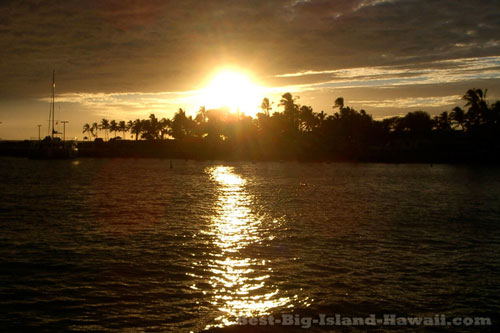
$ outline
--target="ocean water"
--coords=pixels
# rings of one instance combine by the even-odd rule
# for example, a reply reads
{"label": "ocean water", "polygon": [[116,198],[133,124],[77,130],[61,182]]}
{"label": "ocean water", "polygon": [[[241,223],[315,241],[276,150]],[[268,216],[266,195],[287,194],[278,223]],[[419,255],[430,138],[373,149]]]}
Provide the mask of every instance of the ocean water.
{"label": "ocean water", "polygon": [[[319,314],[353,316],[396,314],[400,316],[488,316],[497,325],[500,307],[500,167],[484,166],[295,163],[208,162],[173,160],[171,169],[169,160],[143,159],[87,159],[52,161],[0,158],[0,310],[0,324],[3,330],[198,331],[231,325],[237,317],[295,314],[315,316]],[[381,332],[392,327],[376,327]]]}

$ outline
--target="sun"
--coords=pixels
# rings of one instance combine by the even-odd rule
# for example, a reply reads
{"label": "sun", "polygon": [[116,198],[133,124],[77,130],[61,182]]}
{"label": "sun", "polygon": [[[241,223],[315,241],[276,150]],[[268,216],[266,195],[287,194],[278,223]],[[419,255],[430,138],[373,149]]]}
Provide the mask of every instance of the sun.
{"label": "sun", "polygon": [[223,70],[216,73],[202,92],[200,101],[207,109],[218,108],[228,108],[233,112],[241,112],[253,116],[258,112],[263,96],[263,88],[252,81],[249,76],[238,71],[230,70]]}

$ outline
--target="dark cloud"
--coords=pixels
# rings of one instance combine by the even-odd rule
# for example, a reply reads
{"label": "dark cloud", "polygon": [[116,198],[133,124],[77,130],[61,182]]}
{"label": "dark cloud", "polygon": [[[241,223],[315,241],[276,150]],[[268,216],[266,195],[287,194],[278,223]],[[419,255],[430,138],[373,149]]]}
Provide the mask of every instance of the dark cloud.
{"label": "dark cloud", "polygon": [[1,94],[44,94],[43,83],[54,66],[64,78],[67,91],[144,91],[183,90],[199,84],[199,77],[211,70],[212,66],[228,63],[243,65],[263,76],[308,70],[320,70],[362,66],[387,65],[414,65],[422,61],[494,55],[499,55],[500,7],[496,0],[470,1],[369,0],[341,1],[311,0],[182,1],[170,2],[157,0],[141,1],[133,0],[69,1],[2,1],[0,14]]}

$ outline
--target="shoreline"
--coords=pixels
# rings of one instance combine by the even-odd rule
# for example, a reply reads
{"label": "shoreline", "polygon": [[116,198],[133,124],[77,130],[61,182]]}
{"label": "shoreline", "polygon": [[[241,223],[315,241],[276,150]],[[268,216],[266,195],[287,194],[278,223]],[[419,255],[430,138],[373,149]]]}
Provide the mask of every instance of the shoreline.
{"label": "shoreline", "polygon": [[[455,144],[445,144],[437,145],[431,142],[427,142],[411,146],[390,147],[368,147],[362,150],[353,150],[346,152],[330,151],[312,152],[305,149],[292,149],[286,150],[282,147],[277,146],[265,149],[257,144],[252,147],[241,147],[229,142],[211,142],[207,140],[180,141],[176,140],[157,140],[153,141],[137,140],[112,140],[107,142],[91,141],[77,141],[78,157],[83,158],[153,158],[170,159],[240,161],[257,162],[289,162],[334,163],[338,162],[355,163],[380,163],[399,164],[403,163],[442,164],[500,164],[500,151],[494,148],[488,149],[484,146],[474,147],[470,141],[460,146]],[[37,140],[6,140],[0,142],[0,156],[27,158],[31,145]]]}

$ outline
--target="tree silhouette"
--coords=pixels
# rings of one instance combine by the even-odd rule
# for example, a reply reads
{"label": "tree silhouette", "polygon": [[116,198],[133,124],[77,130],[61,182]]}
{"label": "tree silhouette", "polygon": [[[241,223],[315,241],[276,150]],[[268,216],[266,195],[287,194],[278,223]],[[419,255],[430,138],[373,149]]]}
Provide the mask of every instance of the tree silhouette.
{"label": "tree silhouette", "polygon": [[158,119],[154,114],[150,114],[149,119],[142,121],[142,138],[146,139],[147,140],[156,140],[160,139],[160,133],[162,125],[161,125],[159,120]]}
{"label": "tree silhouette", "polygon": [[264,97],[262,102],[261,105],[261,107],[262,113],[269,116],[270,115],[270,111],[272,108],[271,104],[268,98]]}
{"label": "tree silhouette", "polygon": [[171,123],[171,133],[174,138],[181,140],[191,136],[195,133],[195,128],[196,124],[192,117],[187,117],[185,111],[180,107],[175,114]]}
{"label": "tree silhouette", "polygon": [[300,116],[299,105],[294,102],[299,98],[295,97],[290,93],[283,94],[281,99],[279,105],[284,107],[283,115],[287,121],[287,125],[285,130],[294,133],[298,132],[300,129]]}
{"label": "tree silhouette", "polygon": [[114,131],[114,136],[116,139],[116,133],[119,129],[118,124],[115,120],[111,120],[109,124],[109,129],[110,133],[113,133]]}
{"label": "tree silhouette", "polygon": [[125,139],[126,138],[126,134],[125,136],[127,129],[128,131],[127,125],[125,121],[119,121],[118,126],[118,130],[121,131],[123,135],[122,139]]}
{"label": "tree silhouette", "polygon": [[202,124],[206,123],[208,118],[207,116],[207,112],[205,106],[201,106],[199,109],[199,110],[196,115],[195,120],[198,124]]}
{"label": "tree silhouette", "polygon": [[480,89],[473,88],[468,90],[462,98],[466,101],[465,107],[469,107],[466,114],[466,118],[470,126],[477,126],[485,121],[486,115],[488,108],[485,98],[486,98],[487,90],[484,91]]}
{"label": "tree silhouette", "polygon": [[303,105],[300,109],[300,113],[299,117],[301,124],[301,128],[306,131],[309,132],[311,131],[318,125],[319,121],[314,112],[313,111],[312,107]]}
{"label": "tree silhouette", "polygon": [[397,130],[403,132],[408,132],[413,134],[420,135],[426,134],[431,132],[433,127],[433,122],[430,116],[427,112],[421,111],[415,111],[413,112],[409,112],[405,117],[401,118],[397,126]]}
{"label": "tree silhouette", "polygon": [[98,123],[94,122],[91,127],[91,134],[96,138],[98,138],[98,132],[100,129],[100,125],[99,127]]}
{"label": "tree silhouette", "polygon": [[83,125],[83,129],[82,133],[85,134],[86,132],[89,136],[89,138],[92,134],[92,128],[90,124],[87,123]]}
{"label": "tree silhouette", "polygon": [[495,148],[500,140],[500,100],[489,106],[486,100],[486,90],[474,89],[467,90],[463,97],[466,111],[459,107],[432,116],[424,111],[409,112],[404,116],[395,116],[376,121],[363,109],[359,111],[346,105],[343,97],[336,97],[333,107],[335,114],[329,115],[323,111],[316,113],[311,106],[299,105],[295,96],[288,92],[282,95],[278,105],[284,108],[270,113],[272,103],[268,98],[264,98],[255,118],[232,112],[226,108],[207,110],[201,106],[194,118],[187,115],[185,110],[179,109],[171,119],[165,118],[158,119],[153,113],[148,118],[119,122],[102,119],[100,123],[87,124],[83,125],[83,132],[97,139],[99,130],[115,132],[122,131],[125,138],[125,132],[129,129],[135,140],[171,140],[182,141],[178,147],[186,154],[199,154],[213,158],[222,158],[230,156],[241,156],[255,158],[286,159],[290,158],[355,160],[372,159],[377,156],[389,159],[397,159],[398,154],[413,154],[416,160],[427,153],[431,156],[450,156],[457,160],[461,158],[459,153],[462,147],[468,147],[464,154],[470,154],[470,147],[477,147],[478,154]]}
{"label": "tree silhouette", "polygon": [[450,114],[450,118],[452,122],[453,122],[460,127],[463,132],[465,129],[466,122],[465,111],[461,108],[457,106],[452,110],[452,111]]}
{"label": "tree silhouette", "polygon": [[143,122],[139,119],[135,119],[131,124],[129,128],[130,128],[131,134],[135,135],[135,140],[137,141],[143,129]]}
{"label": "tree silhouette", "polygon": [[445,111],[438,115],[433,118],[435,128],[439,131],[450,131],[452,128],[451,123],[451,119],[448,114],[449,113]]}
{"label": "tree silhouette", "polygon": [[160,139],[162,140],[164,139],[166,135],[171,135],[171,131],[172,123],[170,119],[163,118],[159,121]]}
{"label": "tree silhouette", "polygon": [[103,131],[104,129],[105,136],[105,140],[108,140],[108,136],[109,124],[109,120],[108,120],[104,118],[101,120],[100,127]]}
{"label": "tree silhouette", "polygon": [[335,101],[333,107],[331,108],[338,108],[340,112],[344,107],[344,98],[342,97],[338,97]]}
{"label": "tree silhouette", "polygon": [[[134,121],[132,120],[130,120],[126,123],[127,131],[131,131],[132,127],[134,123]],[[131,134],[133,134],[132,131]],[[131,136],[132,138],[132,135]]]}

